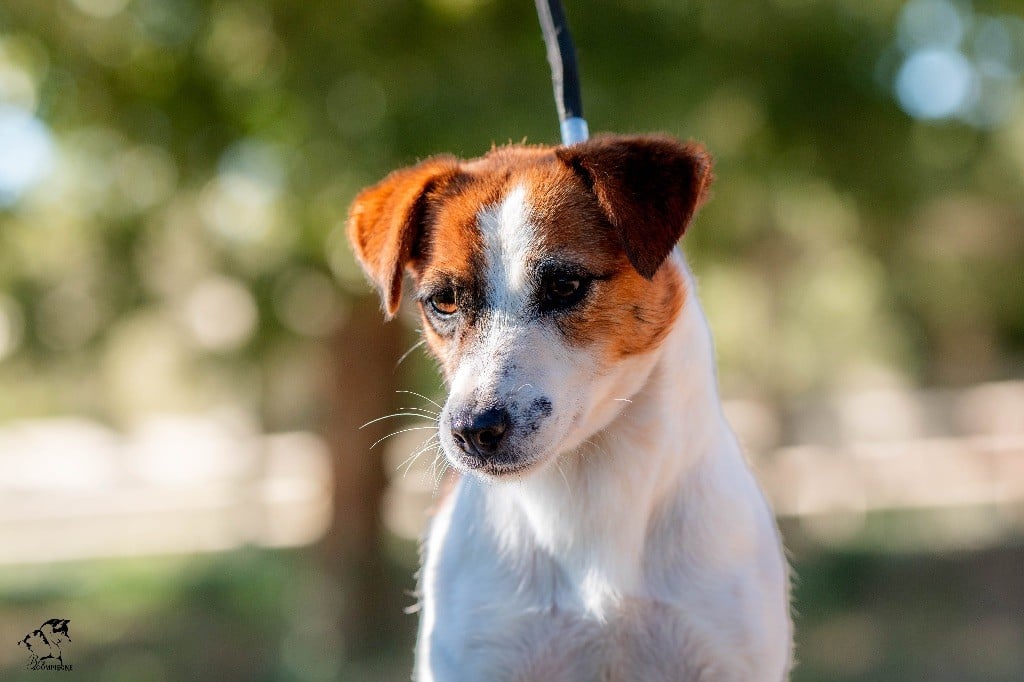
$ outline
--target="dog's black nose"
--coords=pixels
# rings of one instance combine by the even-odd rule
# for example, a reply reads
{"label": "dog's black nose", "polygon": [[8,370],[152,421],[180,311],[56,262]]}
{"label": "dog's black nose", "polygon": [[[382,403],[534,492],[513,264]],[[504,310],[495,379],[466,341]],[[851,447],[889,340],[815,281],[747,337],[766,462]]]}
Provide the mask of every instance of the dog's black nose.
{"label": "dog's black nose", "polygon": [[463,413],[452,420],[452,434],[453,438],[460,448],[468,454],[484,459],[488,458],[497,452],[509,425],[509,417],[507,411],[502,408],[492,407],[476,414]]}

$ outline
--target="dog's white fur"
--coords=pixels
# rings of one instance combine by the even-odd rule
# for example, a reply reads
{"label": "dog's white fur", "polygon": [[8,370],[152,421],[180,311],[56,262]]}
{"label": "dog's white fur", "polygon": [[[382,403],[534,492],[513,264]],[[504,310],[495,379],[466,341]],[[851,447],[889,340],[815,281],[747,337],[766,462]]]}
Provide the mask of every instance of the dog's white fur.
{"label": "dog's white fur", "polygon": [[455,375],[441,421],[442,443],[449,453],[455,448],[443,424],[453,405],[477,395],[551,394],[560,411],[547,419],[534,441],[537,453],[524,476],[489,481],[475,475],[463,476],[432,522],[421,577],[422,612],[414,678],[422,682],[514,680],[533,681],[724,680],[777,682],[787,676],[791,658],[792,627],[788,608],[788,573],[774,519],[723,414],[717,392],[712,343],[693,278],[678,250],[661,267],[676,268],[688,287],[685,303],[668,336],[654,351],[627,359],[602,377],[588,371],[588,358],[518,319],[528,279],[522,275],[532,238],[526,192],[516,187],[499,206],[485,208],[478,217],[487,255],[488,280],[500,305],[484,343]]}

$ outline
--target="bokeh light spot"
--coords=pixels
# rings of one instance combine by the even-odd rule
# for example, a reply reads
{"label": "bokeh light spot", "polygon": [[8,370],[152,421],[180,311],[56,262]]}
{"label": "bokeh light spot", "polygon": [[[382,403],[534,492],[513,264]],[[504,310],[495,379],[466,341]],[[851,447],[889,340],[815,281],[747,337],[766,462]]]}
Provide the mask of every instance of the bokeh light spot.
{"label": "bokeh light spot", "polygon": [[48,128],[37,117],[18,107],[0,104],[0,150],[4,150],[0,157],[0,207],[13,205],[22,195],[46,177],[52,168],[55,155],[54,145]]}
{"label": "bokeh light spot", "polygon": [[896,76],[896,94],[903,109],[912,116],[923,119],[940,119],[952,117],[969,105],[976,86],[976,78],[973,67],[959,51],[953,49],[931,48],[916,51],[907,58]]}
{"label": "bokeh light spot", "polygon": [[227,151],[219,162],[219,175],[206,186],[201,201],[200,212],[208,228],[217,234],[228,239],[242,242],[257,241],[266,236],[272,227],[276,216],[275,208],[285,180],[284,168],[279,153],[271,146],[255,140],[244,140]]}
{"label": "bokeh light spot", "polygon": [[90,16],[103,19],[110,18],[122,12],[128,5],[131,0],[72,0],[72,4],[82,12]]}
{"label": "bokeh light spot", "polygon": [[10,60],[5,58],[3,44],[0,42],[0,101],[15,105],[27,111],[34,111],[38,102],[38,94],[36,84],[29,72]]}
{"label": "bokeh light spot", "polygon": [[304,268],[286,272],[275,286],[273,305],[278,317],[286,327],[299,334],[312,337],[323,336],[337,327],[347,312],[331,279],[319,271]]}
{"label": "bokeh light spot", "polygon": [[135,209],[146,209],[170,197],[176,187],[178,171],[173,158],[163,149],[156,146],[149,145],[131,148],[119,155],[114,162],[117,186]]}
{"label": "bokeh light spot", "polygon": [[183,312],[186,325],[196,343],[203,348],[219,351],[235,350],[245,344],[254,334],[258,318],[256,303],[251,293],[242,283],[227,277],[213,276],[199,282],[187,297]]}

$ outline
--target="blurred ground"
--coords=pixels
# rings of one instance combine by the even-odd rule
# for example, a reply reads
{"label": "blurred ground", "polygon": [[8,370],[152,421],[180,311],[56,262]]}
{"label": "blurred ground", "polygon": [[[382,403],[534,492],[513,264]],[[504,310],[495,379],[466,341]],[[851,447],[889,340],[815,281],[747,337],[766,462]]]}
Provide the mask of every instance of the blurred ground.
{"label": "blurred ground", "polygon": [[[70,618],[73,643],[69,656],[81,678],[93,680],[408,680],[416,619],[405,610],[413,604],[416,541],[428,517],[436,484],[427,461],[403,464],[425,437],[407,431],[380,453],[391,478],[384,509],[383,589],[374,605],[381,617],[365,642],[350,648],[337,624],[337,610],[352,595],[322,567],[323,548],[268,551],[253,544],[305,544],[325,531],[328,463],[320,440],[307,433],[258,438],[231,414],[175,419],[164,415],[123,440],[87,422],[42,421],[0,429],[0,461],[32,451],[45,454],[64,478],[19,476],[8,481],[0,515],[0,641],[14,642],[44,617]],[[1004,382],[961,392],[857,394],[820,399],[784,417],[745,400],[725,405],[778,512],[793,562],[798,661],[793,680],[1017,680],[1024,669],[1024,583],[1019,576],[1024,554],[1023,422],[1013,419],[1024,400],[1024,385]],[[32,680],[21,647],[0,647],[0,677]],[[141,554],[143,558],[83,562],[75,557]],[[780,447],[782,421],[803,440]],[[889,418],[880,426],[863,406],[885,406]],[[131,492],[109,485],[98,472],[123,483]],[[181,452],[175,460],[165,459],[169,444]],[[981,447],[999,439],[1013,447]],[[60,446],[70,437],[78,448]]]}
{"label": "blurred ground", "polygon": [[[251,551],[202,558],[125,560],[51,566],[27,572],[0,568],[0,639],[12,645],[0,648],[0,675],[5,680],[33,680],[41,673],[23,670],[24,653],[12,643],[42,614],[70,618],[76,679],[133,682],[140,680],[339,680],[365,682],[408,680],[416,618],[399,610],[413,600],[408,597],[380,606],[393,611],[391,627],[378,633],[377,648],[348,661],[328,613],[337,591],[311,568],[315,557],[303,550]],[[801,545],[795,555],[798,665],[793,682],[824,680],[892,682],[923,681],[936,682],[1017,681],[1024,666],[1021,614],[1024,610],[1024,589],[1018,576],[1024,557],[1024,538],[1018,537],[1002,548],[968,552],[894,554],[867,550],[820,550]],[[408,542],[393,542],[388,569],[396,584],[412,589],[415,550]]]}

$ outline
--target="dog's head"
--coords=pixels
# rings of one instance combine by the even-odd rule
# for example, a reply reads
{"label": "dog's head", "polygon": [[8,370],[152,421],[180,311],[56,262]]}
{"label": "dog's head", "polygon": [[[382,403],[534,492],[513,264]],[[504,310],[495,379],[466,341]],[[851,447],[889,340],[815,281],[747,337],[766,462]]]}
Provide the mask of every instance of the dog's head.
{"label": "dog's head", "polygon": [[685,283],[676,268],[662,266],[705,197],[711,178],[709,157],[700,145],[680,143],[670,138],[609,136],[568,147],[505,146],[469,162],[442,155],[396,172],[358,196],[350,212],[349,233],[357,257],[381,293],[387,314],[393,317],[400,304],[404,271],[412,276],[427,345],[440,364],[451,391],[439,420],[441,444],[455,467],[493,477],[522,473],[578,446],[609,422],[644,381],[649,368],[642,361],[665,338],[686,298]]}

